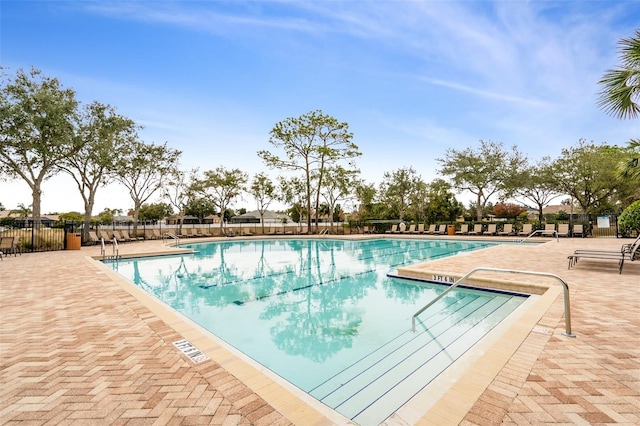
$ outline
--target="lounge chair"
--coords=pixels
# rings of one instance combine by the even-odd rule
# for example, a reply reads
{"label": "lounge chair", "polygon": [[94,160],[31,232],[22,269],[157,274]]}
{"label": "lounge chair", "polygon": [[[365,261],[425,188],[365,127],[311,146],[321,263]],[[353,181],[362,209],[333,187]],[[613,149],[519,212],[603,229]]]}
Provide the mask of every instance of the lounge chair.
{"label": "lounge chair", "polygon": [[425,234],[435,234],[437,232],[436,229],[436,224],[431,224],[428,229],[423,232]]}
{"label": "lounge chair", "polygon": [[254,235],[251,231],[247,229],[248,230],[243,230],[242,232],[242,236],[252,236]]}
{"label": "lounge chair", "polygon": [[438,228],[438,229],[437,233],[441,235],[446,235],[447,233],[447,225],[445,224],[441,224]]}
{"label": "lounge chair", "polygon": [[622,245],[620,251],[594,250],[576,250],[572,255],[568,256],[569,266],[568,264],[568,269],[576,265],[579,259],[584,258],[590,259],[613,260],[618,261],[618,266],[619,272],[621,275],[625,259],[626,260],[633,261],[640,259],[640,234],[636,239],[633,244],[626,244]]}
{"label": "lounge chair", "polygon": [[523,227],[518,233],[519,236],[527,236],[531,235],[532,231],[532,224],[528,223],[527,224],[523,224]]}
{"label": "lounge chair", "polygon": [[196,233],[198,236],[205,237],[211,237],[213,236],[210,232],[203,228],[198,228],[196,229]]}
{"label": "lounge chair", "polygon": [[417,229],[415,229],[412,231],[411,232],[415,234],[420,234],[424,233],[424,223],[420,223],[419,225],[418,223]]}
{"label": "lounge chair", "polygon": [[482,232],[482,224],[475,224],[473,230],[468,232],[469,235],[480,235]]}
{"label": "lounge chair", "polygon": [[489,224],[486,231],[483,232],[483,235],[496,235],[497,233],[497,225],[495,224]]}
{"label": "lounge chair", "polygon": [[400,233],[404,233],[406,229],[406,224],[403,223],[405,222],[401,222],[397,227],[395,231],[391,232],[394,233],[398,234]]}
{"label": "lounge chair", "polygon": [[578,236],[582,237],[586,236],[584,234],[583,225],[581,224],[577,224],[573,226],[572,235],[573,237],[577,237]]}
{"label": "lounge chair", "polygon": [[503,236],[509,236],[514,235],[513,226],[513,224],[507,223],[505,225],[504,223],[503,230],[499,232],[498,231],[498,235]]}
{"label": "lounge chair", "polygon": [[135,241],[137,240],[129,236],[128,231],[124,230],[114,230],[114,235],[118,241],[119,242],[130,242]]}
{"label": "lounge chair", "polygon": [[416,229],[416,225],[415,224],[411,224],[408,229],[405,229],[400,232],[404,234],[414,233]]}
{"label": "lounge chair", "polygon": [[541,235],[544,236],[555,236],[557,231],[556,230],[555,224],[545,224],[545,229],[540,232]]}
{"label": "lounge chair", "polygon": [[97,231],[88,231],[88,235],[89,239],[88,242],[94,245],[101,243],[101,239],[98,236],[96,232]]}
{"label": "lounge chair", "polygon": [[102,236],[105,240],[105,242],[109,242],[112,243],[114,239],[118,241],[118,236],[116,235],[115,234],[113,230],[109,229],[101,229],[99,232],[99,236]]}
{"label": "lounge chair", "polygon": [[0,251],[3,255],[7,256],[14,253],[14,258],[19,253],[21,254],[19,250],[19,236],[4,236],[6,237],[1,237],[0,242]]}
{"label": "lounge chair", "polygon": [[467,235],[469,232],[468,227],[470,226],[467,224],[462,224],[460,228],[460,230],[456,231],[455,234],[460,235]]}
{"label": "lounge chair", "polygon": [[558,236],[561,237],[569,237],[569,225],[567,224],[558,224]]}
{"label": "lounge chair", "polygon": [[129,230],[120,230],[120,232],[123,238],[128,241],[139,241],[144,239],[143,237],[133,236],[130,235],[128,231]]}

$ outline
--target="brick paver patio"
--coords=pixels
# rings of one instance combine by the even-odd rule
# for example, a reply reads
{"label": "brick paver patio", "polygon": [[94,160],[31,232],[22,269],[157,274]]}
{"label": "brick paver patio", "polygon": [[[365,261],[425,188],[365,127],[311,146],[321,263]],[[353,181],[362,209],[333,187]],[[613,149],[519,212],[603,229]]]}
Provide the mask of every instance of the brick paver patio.
{"label": "brick paver patio", "polygon": [[[89,257],[99,253],[97,246],[75,251],[24,254],[0,259],[0,424],[130,424],[203,424],[240,425],[335,424],[335,420],[285,392],[283,397],[273,396],[278,384],[261,384],[261,374],[245,375],[234,369],[239,362],[225,354],[195,365],[171,343],[186,337],[182,328],[165,319]],[[615,262],[583,261],[568,271],[566,256],[576,248],[591,247],[617,249],[624,241],[616,239],[563,239],[534,246],[503,246],[420,265],[439,272],[463,274],[475,265],[543,271],[561,275],[570,285],[574,339],[560,335],[564,328],[562,296],[558,297],[508,356],[468,408],[449,418],[438,415],[438,407],[420,418],[419,424],[459,423],[464,424],[640,424],[640,262],[628,263],[619,276]],[[121,245],[122,252],[169,251],[157,241]],[[388,424],[403,424],[400,418],[391,418]],[[444,398],[456,398],[454,388]]]}

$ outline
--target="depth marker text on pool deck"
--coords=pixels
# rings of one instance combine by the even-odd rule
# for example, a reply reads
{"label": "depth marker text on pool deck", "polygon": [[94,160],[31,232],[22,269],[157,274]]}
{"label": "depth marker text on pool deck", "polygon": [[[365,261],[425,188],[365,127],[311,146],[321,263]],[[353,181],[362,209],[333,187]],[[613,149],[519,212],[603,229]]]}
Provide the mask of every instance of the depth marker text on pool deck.
{"label": "depth marker text on pool deck", "polygon": [[209,358],[197,348],[193,345],[187,340],[183,339],[172,343],[196,364],[209,360]]}

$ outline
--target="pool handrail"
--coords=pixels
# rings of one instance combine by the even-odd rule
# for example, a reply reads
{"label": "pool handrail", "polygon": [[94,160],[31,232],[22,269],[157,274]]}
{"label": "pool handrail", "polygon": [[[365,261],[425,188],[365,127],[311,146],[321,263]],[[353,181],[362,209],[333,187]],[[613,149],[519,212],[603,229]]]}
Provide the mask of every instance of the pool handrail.
{"label": "pool handrail", "polygon": [[533,275],[550,277],[560,281],[563,287],[564,299],[565,330],[562,334],[568,337],[577,337],[572,332],[571,328],[570,301],[569,288],[567,283],[562,278],[555,274],[543,272],[520,270],[507,269],[484,267],[476,267],[463,276],[442,293],[418,311],[412,316],[412,331],[415,332],[416,317],[422,313],[452,290],[463,282],[472,275],[478,271],[499,272]]}
{"label": "pool handrail", "polygon": [[111,259],[118,260],[119,258],[119,251],[117,239],[114,235],[112,242],[112,255],[110,256],[106,256],[106,253],[105,242],[104,238],[101,238],[101,253],[103,260],[106,259]]}
{"label": "pool handrail", "polygon": [[557,231],[555,230],[551,231],[540,229],[534,231],[525,238],[519,241],[518,243],[523,243],[528,239],[537,234],[545,235],[552,234],[555,236],[557,242],[559,243],[559,235]]}
{"label": "pool handrail", "polygon": [[166,240],[169,238],[175,239],[176,240],[176,244],[180,244],[180,240],[179,237],[174,234],[169,232],[165,232],[162,236],[163,244],[166,244]]}

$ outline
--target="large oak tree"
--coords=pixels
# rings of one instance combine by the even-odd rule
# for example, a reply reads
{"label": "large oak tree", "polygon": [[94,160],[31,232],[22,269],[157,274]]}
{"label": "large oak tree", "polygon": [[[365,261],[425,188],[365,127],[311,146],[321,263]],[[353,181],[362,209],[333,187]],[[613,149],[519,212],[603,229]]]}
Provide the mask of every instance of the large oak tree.
{"label": "large oak tree", "polygon": [[3,73],[0,88],[0,178],[18,178],[24,180],[30,187],[32,194],[32,206],[34,227],[38,230],[40,226],[42,183],[59,172],[59,165],[64,159],[75,155],[86,141],[75,137],[75,126],[78,103],[73,90],[62,86],[57,79],[43,76],[39,70],[33,68],[28,73],[20,69],[13,78]]}
{"label": "large oak tree", "polygon": [[515,190],[514,176],[519,176],[520,170],[526,162],[526,158],[520,153],[515,145],[509,151],[503,150],[503,144],[481,140],[479,148],[475,149],[470,147],[462,150],[446,149],[445,157],[435,159],[441,164],[440,173],[450,177],[453,186],[460,191],[468,191],[476,196],[476,204],[477,221],[482,220],[484,208],[490,198],[495,195],[501,195],[507,199]]}

